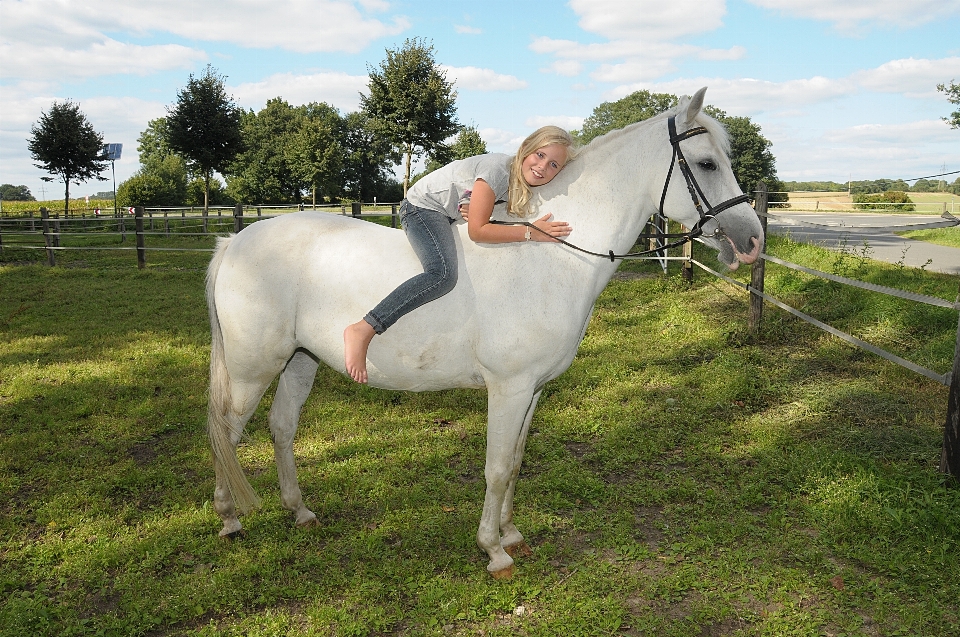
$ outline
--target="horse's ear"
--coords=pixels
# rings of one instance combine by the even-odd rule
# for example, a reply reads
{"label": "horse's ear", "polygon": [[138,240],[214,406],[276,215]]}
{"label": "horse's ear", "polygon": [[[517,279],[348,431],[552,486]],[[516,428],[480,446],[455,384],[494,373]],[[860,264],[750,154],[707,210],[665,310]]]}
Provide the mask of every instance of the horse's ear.
{"label": "horse's ear", "polygon": [[688,126],[693,124],[696,117],[702,109],[704,101],[704,97],[707,87],[702,87],[693,96],[687,106],[685,120],[685,124]]}

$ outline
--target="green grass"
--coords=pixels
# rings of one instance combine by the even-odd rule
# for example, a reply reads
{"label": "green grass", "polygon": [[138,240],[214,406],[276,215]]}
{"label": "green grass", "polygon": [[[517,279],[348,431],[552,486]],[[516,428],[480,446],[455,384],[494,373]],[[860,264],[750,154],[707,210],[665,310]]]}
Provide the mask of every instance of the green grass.
{"label": "green grass", "polygon": [[898,235],[916,240],[952,247],[956,247],[960,248],[960,227],[954,226],[954,227],[923,230],[918,230],[902,232],[897,233]]}
{"label": "green grass", "polygon": [[[658,276],[649,264],[629,263],[603,293],[577,359],[564,375],[547,385],[534,420],[516,500],[518,525],[533,546],[511,582],[493,582],[474,539],[483,497],[485,392],[464,390],[417,394],[374,390],[323,369],[302,415],[296,450],[304,499],[322,520],[319,528],[297,529],[280,505],[267,420],[269,392],[248,427],[239,456],[265,506],[244,518],[246,535],[233,543],[217,539],[220,522],[212,510],[213,473],[204,433],[209,332],[202,293],[207,253],[150,252],[146,270],[137,270],[132,252],[58,252],[60,266],[0,265],[0,635],[664,635],[956,635],[960,630],[960,494],[937,473],[947,388],[848,345],[767,305],[759,339],[745,332],[745,293],[702,272],[691,287],[674,275]],[[842,287],[770,264],[766,291],[812,315],[942,373],[952,362],[957,313]],[[774,238],[767,250],[788,261],[953,300],[958,278],[888,265]],[[208,240],[170,238],[169,243],[193,247]],[[3,259],[21,265],[25,260],[8,249]]]}

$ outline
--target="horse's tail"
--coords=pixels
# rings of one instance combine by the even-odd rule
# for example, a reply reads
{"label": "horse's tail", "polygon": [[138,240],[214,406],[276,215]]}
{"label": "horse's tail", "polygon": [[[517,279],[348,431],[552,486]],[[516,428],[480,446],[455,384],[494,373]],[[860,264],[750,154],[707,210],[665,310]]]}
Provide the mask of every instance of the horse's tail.
{"label": "horse's tail", "polygon": [[220,326],[214,294],[218,275],[226,250],[234,237],[218,238],[214,255],[207,270],[206,285],[206,296],[211,328],[210,380],[207,430],[215,466],[230,492],[236,508],[242,514],[260,505],[260,501],[246,477],[238,460],[234,440],[238,439],[242,431],[236,431],[239,415],[233,407],[231,397],[231,380],[226,366],[223,335]]}

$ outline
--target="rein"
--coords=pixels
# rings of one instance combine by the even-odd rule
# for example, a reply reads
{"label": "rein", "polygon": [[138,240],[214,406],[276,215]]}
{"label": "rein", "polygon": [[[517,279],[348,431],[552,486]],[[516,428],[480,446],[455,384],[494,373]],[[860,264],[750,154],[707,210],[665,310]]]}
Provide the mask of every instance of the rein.
{"label": "rein", "polygon": [[[679,134],[676,133],[675,116],[669,116],[668,127],[673,153],[671,163],[663,188],[658,212],[662,215],[666,196],[674,166],[677,165],[685,180],[689,194],[700,218],[690,231],[682,233],[658,233],[654,235],[640,235],[640,238],[678,238],[679,240],[657,248],[643,251],[616,255],[611,249],[606,254],[586,250],[565,240],[551,236],[553,240],[577,251],[596,257],[607,258],[611,261],[639,258],[655,253],[660,253],[687,243],[703,234],[702,226],[708,221],[715,218],[721,212],[736,205],[749,201],[749,197],[745,194],[728,199],[715,206],[710,204],[695,178],[680,148],[680,142],[694,136],[707,133],[707,129],[703,127],[696,127]],[[524,221],[512,222],[491,220],[490,223],[501,225],[523,225],[549,237],[550,235],[530,222]],[[707,210],[702,207],[705,203]]]}

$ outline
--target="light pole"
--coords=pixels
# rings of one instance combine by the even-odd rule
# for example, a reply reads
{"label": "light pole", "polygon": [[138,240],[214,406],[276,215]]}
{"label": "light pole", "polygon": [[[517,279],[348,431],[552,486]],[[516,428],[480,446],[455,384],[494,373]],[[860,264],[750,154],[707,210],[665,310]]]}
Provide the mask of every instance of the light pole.
{"label": "light pole", "polygon": [[108,143],[103,146],[103,151],[105,159],[110,160],[112,169],[113,181],[113,191],[114,215],[116,218],[118,209],[117,206],[116,190],[115,167],[115,160],[121,159],[122,147],[122,143]]}

